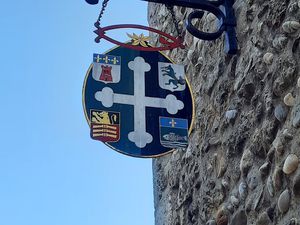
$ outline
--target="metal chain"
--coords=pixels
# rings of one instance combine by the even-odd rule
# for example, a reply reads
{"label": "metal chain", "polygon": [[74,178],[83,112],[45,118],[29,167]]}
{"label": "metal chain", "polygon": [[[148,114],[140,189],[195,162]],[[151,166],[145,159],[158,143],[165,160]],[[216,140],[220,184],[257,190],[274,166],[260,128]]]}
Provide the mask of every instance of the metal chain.
{"label": "metal chain", "polygon": [[97,20],[97,21],[100,26],[101,19],[106,8],[109,1],[110,0],[103,0],[102,5],[102,7]]}
{"label": "metal chain", "polygon": [[182,36],[181,32],[180,32],[178,23],[179,23],[176,18],[174,10],[173,5],[166,4],[166,6],[170,13],[172,17],[172,20],[174,24],[175,28],[177,32],[177,34],[180,38]]}

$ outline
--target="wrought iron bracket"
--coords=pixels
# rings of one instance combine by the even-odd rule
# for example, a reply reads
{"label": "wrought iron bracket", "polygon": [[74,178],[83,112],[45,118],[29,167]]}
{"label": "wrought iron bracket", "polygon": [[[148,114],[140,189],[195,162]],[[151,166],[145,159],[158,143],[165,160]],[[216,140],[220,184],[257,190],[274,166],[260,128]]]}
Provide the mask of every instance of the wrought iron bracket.
{"label": "wrought iron bracket", "polygon": [[236,27],[236,19],[233,8],[234,0],[220,0],[216,1],[198,0],[142,0],[145,1],[164,4],[185,7],[204,10],[209,12],[213,14],[218,18],[219,22],[219,27],[217,31],[212,33],[209,33],[201,31],[192,24],[192,19],[201,19],[205,12],[196,10],[189,14],[186,23],[186,29],[194,36],[200,39],[205,40],[214,40],[218,38],[225,32],[225,52],[229,54],[236,54],[238,49],[235,27]]}
{"label": "wrought iron bracket", "polygon": [[[187,19],[186,24],[186,29],[194,36],[200,39],[205,40],[214,40],[218,38],[225,32],[225,39],[224,48],[226,53],[231,54],[236,54],[238,49],[237,39],[235,30],[236,24],[236,19],[233,8],[234,0],[219,0],[215,1],[201,0],[142,0],[145,1],[164,4],[174,6],[178,6],[185,7],[203,10],[201,11],[197,10],[190,13]],[[192,24],[192,20],[197,19],[201,19],[205,13],[202,11],[207,11],[215,15],[219,21],[219,26],[217,31],[212,33],[204,32],[200,30]],[[90,4],[97,4],[100,0],[84,0]]]}

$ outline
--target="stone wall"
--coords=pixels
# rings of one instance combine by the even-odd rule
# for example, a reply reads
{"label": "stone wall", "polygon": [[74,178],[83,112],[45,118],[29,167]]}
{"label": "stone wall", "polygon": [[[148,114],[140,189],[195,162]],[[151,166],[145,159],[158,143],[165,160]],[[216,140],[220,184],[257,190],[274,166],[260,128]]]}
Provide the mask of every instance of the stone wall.
{"label": "stone wall", "polygon": [[[195,98],[196,118],[193,130],[190,135],[190,144],[186,150],[179,150],[153,161],[155,208],[156,225],[225,225],[276,224],[285,225],[300,224],[300,168],[298,168],[300,153],[300,51],[299,43],[300,23],[300,1],[292,0],[272,0],[268,1],[258,0],[237,0],[234,6],[237,18],[237,36],[240,50],[236,56],[226,55],[223,50],[223,38],[209,42],[196,39],[184,30],[182,22],[191,10],[175,6],[175,13],[184,34],[185,50],[176,49],[167,53],[178,63],[186,65],[187,76],[191,83]],[[150,3],[148,14],[149,26],[177,35],[169,12],[164,6]],[[205,15],[202,20],[196,22],[200,29],[211,31],[216,19],[211,14]]]}

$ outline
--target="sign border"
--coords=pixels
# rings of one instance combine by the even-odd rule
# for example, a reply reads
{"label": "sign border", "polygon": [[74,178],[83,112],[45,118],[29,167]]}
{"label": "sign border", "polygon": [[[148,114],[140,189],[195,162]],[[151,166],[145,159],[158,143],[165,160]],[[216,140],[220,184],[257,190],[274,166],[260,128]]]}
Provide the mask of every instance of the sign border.
{"label": "sign border", "polygon": [[[156,155],[140,156],[127,153],[121,151],[112,146],[108,143],[106,142],[101,142],[103,143],[110,148],[121,154],[137,158],[157,158],[172,153],[178,149],[172,149],[169,151]],[[85,91],[87,79],[92,69],[93,65],[93,63],[91,63],[86,73],[82,89],[82,102],[84,114],[90,128],[91,124],[91,123],[88,116],[86,111],[85,98]],[[193,130],[195,123],[194,125],[195,119],[195,102],[194,93],[190,83],[185,73],[185,77],[186,83],[190,91],[192,100],[192,119],[190,127],[188,131],[188,136],[190,136],[192,130]],[[176,64],[171,58],[161,51],[157,51],[161,54],[168,59],[171,63]],[[112,51],[117,48],[121,47],[123,46],[115,46],[101,54],[106,54]]]}

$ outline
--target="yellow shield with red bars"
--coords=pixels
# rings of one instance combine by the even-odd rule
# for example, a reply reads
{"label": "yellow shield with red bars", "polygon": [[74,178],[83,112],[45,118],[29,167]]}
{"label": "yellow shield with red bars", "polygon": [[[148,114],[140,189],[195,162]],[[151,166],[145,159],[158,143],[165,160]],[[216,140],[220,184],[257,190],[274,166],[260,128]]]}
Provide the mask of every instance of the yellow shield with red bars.
{"label": "yellow shield with red bars", "polygon": [[91,110],[91,138],[97,140],[99,140],[103,142],[115,142],[119,141],[120,137],[120,113],[118,112],[114,112],[99,110]]}

